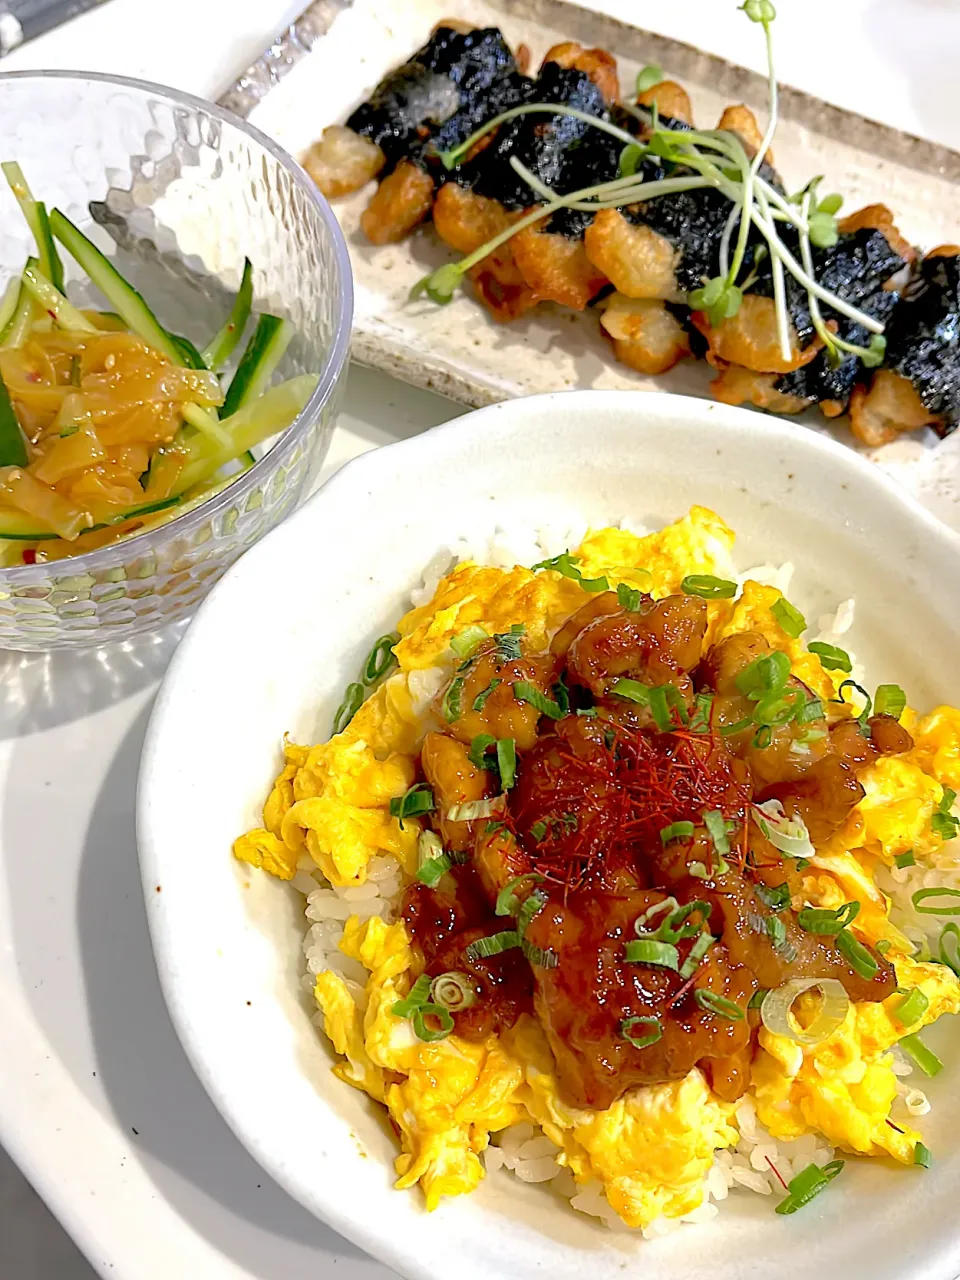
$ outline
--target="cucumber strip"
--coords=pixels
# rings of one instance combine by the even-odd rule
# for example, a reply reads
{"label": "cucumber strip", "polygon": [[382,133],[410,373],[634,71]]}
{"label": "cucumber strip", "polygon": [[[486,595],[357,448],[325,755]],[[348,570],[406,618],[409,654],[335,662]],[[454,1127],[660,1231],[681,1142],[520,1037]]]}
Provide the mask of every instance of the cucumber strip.
{"label": "cucumber strip", "polygon": [[316,387],[316,375],[299,375],[268,390],[256,401],[242,409],[231,418],[221,420],[221,425],[230,431],[230,444],[228,448],[211,448],[207,441],[195,438],[187,448],[189,459],[177,480],[176,493],[183,493],[201,483],[208,482],[223,465],[236,459],[269,437],[288,428],[303,409]]}
{"label": "cucumber strip", "polygon": [[123,277],[102,253],[59,209],[53,209],[49,218],[51,230],[103,294],[131,330],[177,365],[184,366],[184,357],[173,338],[161,325],[143,298]]}
{"label": "cucumber strip", "polygon": [[[0,540],[21,541],[36,541],[55,540],[59,535],[48,530],[40,531],[31,525],[31,517],[25,514],[10,512],[0,512]],[[84,534],[115,526],[129,520],[171,508],[183,500],[178,495],[133,508],[110,519],[83,530]]]}
{"label": "cucumber strip", "polygon": [[11,320],[16,310],[22,280],[13,276],[8,282],[3,296],[0,300],[0,333],[1,335]]}
{"label": "cucumber strip", "polygon": [[245,257],[241,283],[231,311],[225,324],[200,354],[207,368],[217,370],[227,361],[237,345],[247,324],[251,311],[253,294],[252,265],[249,259]]}
{"label": "cucumber strip", "polygon": [[230,435],[223,427],[214,410],[208,409],[189,401],[180,407],[184,420],[221,448],[229,448],[231,443]]}
{"label": "cucumber strip", "polygon": [[41,268],[28,265],[23,271],[23,283],[29,293],[44,311],[48,312],[62,329],[75,332],[94,334],[99,332],[96,328],[42,273]]}
{"label": "cucumber strip", "polygon": [[64,292],[64,281],[63,266],[52,236],[45,204],[34,200],[19,163],[5,161],[0,167],[22,211],[36,242],[43,273],[59,291]]}
{"label": "cucumber strip", "polygon": [[0,467],[14,466],[25,467],[28,462],[26,443],[2,376],[0,376]]}
{"label": "cucumber strip", "polygon": [[183,336],[170,333],[170,337],[180,352],[182,358],[177,362],[186,367],[206,371],[208,367],[203,356],[191,342]]}
{"label": "cucumber strip", "polygon": [[[29,333],[34,317],[34,302],[21,277],[16,307],[13,315],[0,333],[0,348],[16,348],[23,345]],[[39,265],[38,258],[28,258],[25,270],[31,267],[35,268]]]}
{"label": "cucumber strip", "polygon": [[221,419],[226,419],[251,403],[265,390],[293,335],[293,327],[289,322],[268,314],[260,315],[256,329],[247,346],[232,380],[220,413]]}

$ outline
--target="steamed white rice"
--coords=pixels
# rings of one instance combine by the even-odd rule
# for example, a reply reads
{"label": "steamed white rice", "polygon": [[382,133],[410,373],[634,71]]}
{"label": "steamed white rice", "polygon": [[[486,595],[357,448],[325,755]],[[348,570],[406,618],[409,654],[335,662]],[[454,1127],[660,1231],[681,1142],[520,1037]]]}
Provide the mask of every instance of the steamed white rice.
{"label": "steamed white rice", "polygon": [[[343,889],[329,884],[308,856],[303,856],[291,885],[306,898],[303,987],[312,1009],[315,975],[327,969],[340,973],[361,1010],[365,1007],[366,969],[337,949],[345,920],[356,913],[362,921],[376,915],[392,923],[406,877],[394,857],[383,854],[371,860],[365,885]],[[776,1140],[758,1120],[753,1101],[746,1095],[737,1105],[734,1118],[741,1137],[734,1148],[718,1151],[705,1179],[703,1204],[678,1219],[659,1218],[641,1231],[646,1239],[662,1236],[684,1224],[699,1224],[713,1219],[728,1196],[746,1193],[783,1198],[785,1184],[812,1162],[822,1167],[834,1157],[834,1149],[823,1138],[807,1134],[794,1141]],[[569,1169],[557,1163],[558,1150],[539,1127],[525,1121],[494,1135],[484,1155],[487,1174],[512,1175],[527,1183],[542,1184],[577,1210],[596,1217],[612,1230],[636,1235],[611,1208],[599,1183],[577,1184]],[[425,568],[422,583],[410,592],[414,607],[430,602],[441,578],[463,559],[505,568],[535,563],[579,544],[584,525],[549,527],[510,535],[501,530],[481,545],[464,539],[437,553]],[[941,924],[914,912],[911,895],[917,888],[948,886],[960,889],[960,854],[947,845],[942,866],[883,870],[877,881],[893,901],[892,920],[926,953]],[[905,1120],[925,1115],[931,1106],[911,1078],[913,1066],[895,1049],[894,1070],[899,1079],[897,1104]],[[817,639],[849,649],[848,635],[855,618],[855,602],[844,600],[834,613],[819,616]],[[411,673],[409,682],[415,703],[423,713],[451,673],[447,666]],[[728,574],[742,585],[748,578],[788,592],[795,568],[788,562],[782,566],[760,565],[738,573],[731,563]],[[624,520],[620,526],[642,536],[651,530]],[[318,1027],[323,1027],[323,1014],[316,1010],[311,1016]],[[854,658],[854,679],[861,677]]]}

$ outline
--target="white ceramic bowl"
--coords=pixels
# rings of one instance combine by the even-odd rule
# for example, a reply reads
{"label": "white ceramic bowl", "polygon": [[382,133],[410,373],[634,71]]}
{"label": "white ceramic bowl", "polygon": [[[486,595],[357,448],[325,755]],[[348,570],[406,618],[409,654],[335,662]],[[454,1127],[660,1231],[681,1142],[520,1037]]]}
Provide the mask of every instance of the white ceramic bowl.
{"label": "white ceramic bowl", "polygon": [[332,713],[374,637],[392,628],[425,564],[442,544],[517,521],[525,528],[572,509],[594,526],[629,516],[662,524],[699,502],[717,509],[740,533],[738,563],[793,560],[797,571],[791,597],[810,618],[856,594],[858,623],[850,641],[877,680],[901,682],[917,706],[960,699],[957,648],[960,641],[959,540],[857,455],[807,430],[723,405],[660,394],[580,391],[503,403],[349,464],[306,506],[246,555],[213,591],[180,646],[154,711],[142,761],[139,801],[140,858],[159,971],[173,1018],[194,1067],[230,1125],[262,1165],[297,1199],[348,1237],[404,1274],[426,1280],[533,1280],[608,1280],[632,1273],[653,1280],[708,1273],[717,1280],[855,1280],[953,1280],[960,1272],[960,1234],[954,1222],[960,1171],[960,1037],[945,1027],[929,1036],[949,1065],[929,1087],[934,1112],[922,1125],[936,1162],[930,1172],[854,1161],[826,1195],[792,1218],[777,1217],[768,1197],[736,1195],[713,1222],[652,1241],[611,1231],[504,1172],[427,1216],[418,1192],[393,1191],[395,1144],[380,1108],[330,1075],[331,1054],[300,996],[301,900],[290,887],[236,864],[229,851],[234,837],[255,822],[279,763],[282,734],[310,742],[327,736]]}

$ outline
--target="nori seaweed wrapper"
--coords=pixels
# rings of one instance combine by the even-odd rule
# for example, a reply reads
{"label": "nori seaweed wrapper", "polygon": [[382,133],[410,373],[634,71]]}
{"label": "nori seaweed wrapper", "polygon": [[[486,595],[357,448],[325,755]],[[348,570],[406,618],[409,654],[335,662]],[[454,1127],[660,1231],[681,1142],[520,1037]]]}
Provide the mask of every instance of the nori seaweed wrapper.
{"label": "nori seaweed wrapper", "polygon": [[[622,142],[588,123],[569,116],[534,113],[507,122],[499,128],[494,139],[473,161],[459,167],[453,177],[483,196],[499,200],[507,209],[518,210],[541,202],[510,164],[510,158],[515,156],[550,189],[562,195],[617,177]],[[535,83],[529,101],[573,107],[603,120],[610,120],[601,91],[586,73],[547,62]],[[551,219],[546,229],[579,239],[594,214],[561,209]]]}
{"label": "nori seaweed wrapper", "polygon": [[960,257],[937,257],[924,259],[901,304],[895,312],[888,330],[885,365],[910,380],[926,409],[942,418],[952,430],[960,417]]}
{"label": "nori seaweed wrapper", "polygon": [[[719,247],[731,208],[730,199],[713,186],[695,190],[660,196],[633,204],[623,209],[624,215],[632,222],[646,226],[672,243],[681,252],[675,273],[678,287],[682,292],[691,292],[719,273]],[[686,175],[692,171],[648,157],[639,166],[645,182]],[[760,233],[752,227],[742,271],[749,270],[755,248],[763,242]],[[778,175],[765,161],[760,168],[761,175],[778,190],[782,190]],[[665,117],[659,122],[664,128],[685,130],[691,128],[685,122]],[[734,246],[738,229],[733,232]]]}
{"label": "nori seaweed wrapper", "polygon": [[359,106],[347,120],[347,126],[380,146],[387,158],[388,169],[407,158],[422,163],[426,146],[439,151],[461,143],[487,119],[526,100],[533,82],[520,74],[510,50],[498,28],[477,29],[465,34],[440,26],[416,55],[381,81],[368,100]]}
{"label": "nori seaweed wrapper", "polygon": [[[886,324],[895,313],[900,298],[897,292],[884,289],[882,285],[905,266],[904,261],[892,248],[882,232],[869,228],[841,235],[836,245],[823,249],[813,248],[814,275],[818,282],[845,301]],[[807,365],[782,376],[775,385],[776,390],[815,402],[830,400],[846,403],[864,367],[855,355],[845,353],[836,367],[832,366],[825,348]],[[810,315],[808,294],[788,273],[786,287],[788,308],[802,347],[807,347],[816,336]],[[865,347],[872,336],[865,328],[821,304],[823,319],[837,322],[838,337]],[[768,270],[757,283],[756,292],[772,297],[772,281]]]}

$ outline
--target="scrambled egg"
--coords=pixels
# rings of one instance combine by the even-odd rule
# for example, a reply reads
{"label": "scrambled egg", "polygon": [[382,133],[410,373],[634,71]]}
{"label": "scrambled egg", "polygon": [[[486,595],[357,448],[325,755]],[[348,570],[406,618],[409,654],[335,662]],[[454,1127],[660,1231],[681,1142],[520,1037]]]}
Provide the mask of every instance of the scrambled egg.
{"label": "scrambled egg", "polygon": [[[443,1197],[473,1191],[485,1174],[480,1156],[493,1134],[525,1119],[541,1126],[578,1182],[598,1181],[616,1211],[630,1227],[689,1212],[702,1202],[704,1180],[716,1152],[738,1142],[733,1106],[714,1096],[698,1069],[679,1082],[634,1089],[605,1111],[579,1111],[562,1102],[549,1049],[537,1020],[525,1016],[509,1032],[478,1045],[455,1036],[425,1044],[390,1009],[410,991],[412,956],[404,924],[352,917],[346,925],[340,949],[368,970],[365,997],[358,1002],[337,972],[320,972],[314,992],[338,1059],[335,1074],[387,1107],[399,1135],[398,1188],[420,1185],[430,1209]],[[960,711],[941,706],[922,719],[908,710],[902,719],[916,741],[912,753],[880,760],[862,776],[867,796],[811,864],[803,886],[809,903],[834,908],[855,897],[862,904],[856,930],[868,943],[888,939],[902,989],[919,987],[930,1001],[920,1024],[905,1029],[896,1018],[899,994],[880,1004],[852,1005],[841,1027],[817,1046],[805,1047],[761,1029],[751,1086],[760,1119],[776,1138],[791,1139],[813,1131],[845,1151],[912,1162],[918,1132],[888,1121],[897,1090],[890,1049],[904,1034],[960,1008],[960,985],[949,968],[913,961],[910,941],[889,921],[889,902],[874,881],[874,869],[912,848],[918,861],[936,854],[942,842],[929,825],[946,786],[960,790]],[[454,669],[450,640],[467,626],[480,625],[491,635],[522,621],[532,649],[545,648],[556,629],[589,598],[578,583],[553,571],[488,568],[467,561],[443,578],[430,602],[409,612],[399,623],[398,670],[367,699],[345,730],[319,746],[284,745],[285,763],[265,806],[262,827],[238,839],[236,857],[289,880],[306,854],[337,887],[363,883],[370,860],[384,851],[396,856],[408,874],[415,870],[418,822],[391,818],[388,803],[412,786],[419,743],[431,723],[430,701]],[[712,512],[695,506],[685,518],[645,538],[614,528],[589,533],[575,554],[581,573],[667,595],[690,573],[730,576],[734,533]],[[793,671],[823,699],[836,698],[843,673],[826,672],[800,641],[785,634],[771,611],[781,592],[748,580],[738,599],[709,601],[709,641],[753,629],[790,656]]]}

